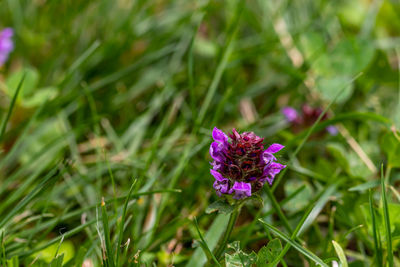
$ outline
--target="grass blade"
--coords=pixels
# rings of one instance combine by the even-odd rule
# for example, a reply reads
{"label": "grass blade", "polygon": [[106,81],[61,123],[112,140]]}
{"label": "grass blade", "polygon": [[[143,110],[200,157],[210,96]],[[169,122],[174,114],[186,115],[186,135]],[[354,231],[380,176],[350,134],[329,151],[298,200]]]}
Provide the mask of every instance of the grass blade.
{"label": "grass blade", "polygon": [[9,212],[7,213],[6,217],[2,220],[0,222],[0,228],[7,224],[10,220],[14,216],[33,200],[33,198],[43,191],[55,182],[60,176],[60,170],[59,172],[58,167],[57,165],[47,176],[43,181],[39,184],[26,196]]}
{"label": "grass blade", "polygon": [[342,267],[348,267],[348,265],[346,257],[342,248],[336,241],[332,240],[333,245],[336,252],[338,256]]}
{"label": "grass blade", "polygon": [[[226,229],[228,223],[229,217],[224,214],[219,214],[214,220],[214,221],[210,227],[205,235],[204,239],[206,242],[210,250],[213,250],[216,246],[219,240]],[[206,255],[203,252],[202,248],[198,247],[195,251],[189,261],[186,265],[186,267],[199,267],[204,266],[204,265],[207,261]]]}
{"label": "grass blade", "polygon": [[137,180],[138,179],[135,179],[132,184],[129,191],[128,195],[126,198],[124,205],[120,223],[119,228],[119,232],[117,244],[116,262],[116,266],[119,266],[119,263],[120,249],[122,241],[124,228],[124,224],[126,215],[127,207],[134,188],[136,184]]}
{"label": "grass blade", "polygon": [[111,267],[115,266],[114,258],[114,254],[110,238],[110,231],[108,221],[108,217],[106,209],[106,205],[103,197],[101,205],[102,215],[102,219],[104,235],[106,251],[107,253],[105,261],[109,264],[107,265]]}
{"label": "grass blade", "polygon": [[26,74],[26,72],[25,72],[22,77],[18,85],[11,102],[5,118],[2,123],[0,134],[0,142],[2,141],[6,128],[8,122],[10,118],[19,93],[25,78]]}
{"label": "grass blade", "polygon": [[310,251],[300,245],[285,234],[273,226],[267,223],[260,219],[258,220],[263,224],[266,229],[266,231],[270,230],[271,231],[280,238],[287,242],[288,243],[305,256],[315,262],[315,263],[325,267],[329,266],[321,259]]}
{"label": "grass blade", "polygon": [[196,217],[194,219],[194,223],[198,234],[201,240],[200,244],[204,251],[208,253],[214,261],[216,265],[221,267],[220,263],[218,261],[215,256],[210,249],[204,239],[199,229],[199,228]]}
{"label": "grass blade", "polygon": [[388,206],[387,201],[385,183],[385,179],[383,175],[383,163],[381,166],[381,184],[382,196],[383,210],[385,225],[386,234],[387,252],[387,258],[388,266],[391,267],[394,265],[393,259],[392,240],[390,222]]}
{"label": "grass blade", "polygon": [[372,192],[370,188],[369,193],[369,203],[371,216],[372,224],[372,228],[374,241],[375,255],[377,263],[377,266],[383,266],[382,263],[382,254],[381,247],[382,247],[378,239],[378,234],[376,233],[380,230],[377,229],[375,213],[373,205],[373,201]]}

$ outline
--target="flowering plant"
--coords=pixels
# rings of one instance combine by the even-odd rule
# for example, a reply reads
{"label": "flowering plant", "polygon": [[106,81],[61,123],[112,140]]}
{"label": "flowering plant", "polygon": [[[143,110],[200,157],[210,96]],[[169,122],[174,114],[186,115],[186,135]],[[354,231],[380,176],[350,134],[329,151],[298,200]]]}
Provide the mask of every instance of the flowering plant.
{"label": "flowering plant", "polygon": [[252,132],[244,132],[240,135],[235,128],[229,136],[229,137],[222,131],[215,127],[212,132],[212,136],[214,140],[210,147],[210,154],[213,159],[211,172],[215,179],[213,186],[218,196],[227,195],[233,195],[233,199],[243,199],[249,197],[254,193],[260,190],[267,181],[271,186],[275,177],[286,166],[276,162],[275,153],[281,150],[284,146],[280,144],[272,144],[265,150],[263,143],[264,139],[256,135]]}

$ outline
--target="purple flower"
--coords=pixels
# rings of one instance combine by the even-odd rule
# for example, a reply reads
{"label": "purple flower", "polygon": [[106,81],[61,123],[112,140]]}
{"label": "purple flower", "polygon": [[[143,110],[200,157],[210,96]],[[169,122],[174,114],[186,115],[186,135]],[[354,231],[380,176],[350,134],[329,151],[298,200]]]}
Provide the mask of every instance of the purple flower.
{"label": "purple flower", "polygon": [[229,194],[235,193],[233,197],[235,199],[241,199],[252,196],[251,195],[251,185],[250,183],[240,182],[235,182],[233,186],[229,191]]}
{"label": "purple flower", "polygon": [[326,130],[330,135],[335,136],[338,134],[338,129],[334,126],[332,125],[330,125],[326,127]]}
{"label": "purple flower", "polygon": [[283,108],[282,108],[281,112],[286,118],[288,122],[293,122],[297,120],[299,116],[298,117],[298,112],[293,108],[288,106]]}
{"label": "purple flower", "polygon": [[263,139],[252,132],[244,132],[240,134],[235,128],[229,136],[217,128],[214,128],[212,134],[214,140],[210,147],[210,154],[213,160],[212,164],[211,174],[215,177],[214,188],[218,196],[222,196],[222,194],[230,194],[236,199],[240,199],[248,197],[253,193],[259,191],[268,180],[271,185],[276,174],[286,166],[277,163],[274,154],[280,151],[285,146],[278,144],[273,144],[264,150]]}
{"label": "purple flower", "polygon": [[0,33],[0,67],[7,61],[9,54],[13,51],[14,47],[12,39],[11,39],[13,35],[13,30],[10,28],[4,28]]}
{"label": "purple flower", "polygon": [[[301,113],[298,113],[294,108],[290,107],[286,107],[282,109],[282,112],[285,116],[287,120],[291,125],[294,131],[297,132],[303,130],[308,127],[312,126],[318,118],[322,113],[323,109],[316,107],[311,107],[310,105],[304,104],[301,109]],[[337,135],[338,131],[336,127],[332,125],[326,127],[326,131],[333,136]],[[324,114],[321,119],[321,121],[328,119],[328,114]]]}
{"label": "purple flower", "polygon": [[212,164],[214,170],[219,170],[222,168],[222,164],[225,160],[226,151],[227,151],[229,143],[228,142],[228,136],[220,130],[219,129],[215,127],[212,133],[213,139],[216,141],[211,144],[209,152],[214,161]]}
{"label": "purple flower", "polygon": [[273,162],[272,162],[264,167],[263,175],[271,186],[275,177],[280,171],[286,167],[286,166],[279,163]]}
{"label": "purple flower", "polygon": [[218,196],[221,196],[221,194],[225,194],[228,193],[228,179],[224,178],[220,173],[212,169],[211,171],[210,169],[211,174],[214,176],[215,180],[214,184],[213,185],[214,189],[215,189]]}
{"label": "purple flower", "polygon": [[273,144],[265,150],[262,155],[262,159],[265,163],[266,164],[270,163],[271,161],[276,160],[275,156],[273,156],[273,154],[279,151],[284,148],[284,146],[280,144]]}

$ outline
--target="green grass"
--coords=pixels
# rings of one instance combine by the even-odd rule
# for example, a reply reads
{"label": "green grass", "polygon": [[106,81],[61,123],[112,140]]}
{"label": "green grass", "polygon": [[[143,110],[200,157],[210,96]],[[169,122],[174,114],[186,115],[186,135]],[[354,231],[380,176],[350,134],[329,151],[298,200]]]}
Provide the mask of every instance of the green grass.
{"label": "green grass", "polygon": [[[333,260],[344,266],[396,266],[400,264],[400,191],[399,61],[400,5],[392,1],[247,1],[198,1],[191,3],[182,0],[116,1],[0,1],[0,28],[13,27],[15,48],[6,64],[0,70],[0,266],[81,266],[84,261],[95,266],[227,266],[261,264],[268,266],[331,266]],[[227,132],[234,128],[243,131],[252,131],[265,138],[265,144],[280,143],[286,146],[278,155],[278,160],[288,166],[277,177],[272,187],[264,187],[258,198],[244,204],[237,219],[229,221],[229,214],[206,213],[207,206],[219,199],[212,188],[213,178],[209,172],[211,132],[215,126]],[[317,120],[300,129],[295,129],[286,122],[280,110],[287,105],[299,110],[305,102],[324,111]],[[336,136],[327,135],[325,127],[335,124],[341,132]],[[378,171],[382,163],[385,169],[384,175]]]}

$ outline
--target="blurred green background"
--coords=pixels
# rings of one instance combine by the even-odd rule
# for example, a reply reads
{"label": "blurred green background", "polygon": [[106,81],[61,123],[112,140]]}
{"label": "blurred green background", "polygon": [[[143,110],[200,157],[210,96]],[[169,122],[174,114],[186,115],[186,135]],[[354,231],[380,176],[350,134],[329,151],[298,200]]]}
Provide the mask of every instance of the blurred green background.
{"label": "blurred green background", "polygon": [[[193,221],[195,216],[211,250],[226,227],[227,215],[205,214],[206,206],[218,199],[212,188],[213,179],[209,172],[211,130],[215,126],[226,131],[235,128],[241,131],[253,131],[269,144],[277,142],[287,145],[280,158],[289,168],[274,189],[274,195],[285,218],[281,217],[265,193],[261,194],[265,204],[249,203],[242,212],[230,240],[241,240],[241,249],[247,253],[256,252],[272,238],[256,219],[261,218],[290,235],[282,223],[286,219],[293,230],[307,209],[315,206],[298,240],[321,259],[339,260],[331,241],[336,240],[343,249],[350,266],[374,266],[379,258],[386,263],[389,257],[379,183],[381,163],[384,163],[394,260],[399,265],[400,221],[399,213],[400,121],[399,60],[400,50],[400,2],[389,0],[358,0],[336,1],[314,0],[288,1],[240,0],[212,1],[149,0],[83,1],[9,0],[0,2],[0,28],[13,27],[15,48],[6,64],[0,70],[0,112],[4,123],[8,112],[12,112],[0,141],[0,221],[2,265],[12,258],[21,265],[46,264],[64,253],[63,265],[76,266],[84,263],[100,266],[105,251],[104,238],[109,234],[114,251],[120,250],[119,266],[168,266],[203,266],[208,258],[194,240],[200,240]],[[329,121],[317,128],[298,153],[294,153],[308,131],[294,132],[281,113],[281,107],[292,106],[299,110],[304,103],[317,107],[328,107]],[[284,257],[286,266],[306,266],[315,264],[292,247]],[[373,228],[368,197],[371,188],[378,226]],[[100,202],[102,197],[106,199],[109,227],[105,230]],[[330,124],[336,124],[341,134],[335,136],[325,134],[323,128]],[[125,200],[135,178],[125,220],[121,222]],[[125,227],[121,247],[117,250],[121,223]],[[23,76],[23,82],[14,106],[12,100]],[[380,249],[374,242],[373,232],[379,234]],[[10,260],[8,266],[19,266]]]}

